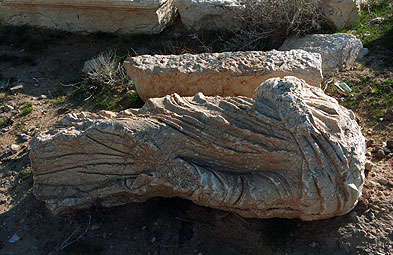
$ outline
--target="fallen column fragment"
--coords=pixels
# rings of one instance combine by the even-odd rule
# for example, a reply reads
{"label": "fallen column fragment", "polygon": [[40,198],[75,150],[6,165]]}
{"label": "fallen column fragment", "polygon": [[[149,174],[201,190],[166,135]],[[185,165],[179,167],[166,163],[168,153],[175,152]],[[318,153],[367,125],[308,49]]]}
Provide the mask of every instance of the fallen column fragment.
{"label": "fallen column fragment", "polygon": [[355,206],[360,196],[364,179],[365,149],[364,138],[352,112],[340,106],[336,100],[324,94],[320,88],[312,87],[296,77],[272,78],[257,88],[253,98],[239,97],[206,97],[200,93],[192,97],[181,97],[176,94],[147,101],[143,108],[126,110],[120,113],[106,112],[99,114],[86,113],[70,114],[51,130],[38,134],[31,143],[31,156],[34,178],[34,193],[37,198],[44,201],[54,214],[63,214],[74,210],[88,208],[93,205],[112,206],[146,200],[153,197],[179,197],[190,200],[197,204],[233,212],[245,217],[267,218],[276,217],[310,220],[322,219],[347,213]]}
{"label": "fallen column fragment", "polygon": [[97,32],[123,33],[134,34],[158,34],[175,20],[177,10],[172,0],[4,0],[0,7],[0,23],[12,25],[29,25],[39,27],[43,27],[73,32],[84,32],[88,33]]}
{"label": "fallen column fragment", "polygon": [[138,94],[144,101],[150,98],[162,97],[174,93],[184,96],[192,96],[200,92],[208,96],[241,96],[252,97],[254,91],[260,84],[268,79],[276,77],[295,76],[306,81],[309,85],[319,86],[322,81],[322,60],[320,54],[307,52],[302,50],[280,51],[273,50],[268,52],[260,51],[234,52],[174,55],[145,55],[127,58],[124,62],[124,66],[129,76],[135,83]]}

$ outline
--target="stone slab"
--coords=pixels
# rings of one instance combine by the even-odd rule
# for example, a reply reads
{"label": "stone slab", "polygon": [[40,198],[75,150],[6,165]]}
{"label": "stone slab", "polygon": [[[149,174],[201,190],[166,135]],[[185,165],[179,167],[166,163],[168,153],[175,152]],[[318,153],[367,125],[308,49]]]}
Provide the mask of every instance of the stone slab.
{"label": "stone slab", "polygon": [[302,49],[309,52],[312,52],[321,54],[322,60],[322,68],[324,76],[330,76],[341,70],[347,66],[350,66],[357,58],[360,52],[363,48],[362,42],[353,35],[342,33],[338,33],[334,34],[318,34],[308,35],[301,37],[296,37],[288,38],[279,49],[285,51],[295,49]]}
{"label": "stone slab", "polygon": [[209,96],[241,96],[252,97],[255,89],[263,82],[272,77],[281,77],[292,75],[304,80],[314,86],[319,86],[322,81],[321,56],[316,53],[311,53],[301,50],[294,50],[285,52],[273,50],[266,52],[258,51],[214,53],[174,55],[146,55],[128,58],[123,62],[129,76],[134,82],[139,96],[145,101],[150,98],[162,97],[174,93],[184,96],[192,96],[199,92]]}
{"label": "stone slab", "polygon": [[29,25],[75,32],[110,32],[136,34],[155,34],[159,33],[169,24],[173,21],[176,15],[176,8],[171,0],[116,0],[106,1],[100,0],[96,1],[90,0],[5,0],[0,7],[0,22],[4,24],[17,25]]}

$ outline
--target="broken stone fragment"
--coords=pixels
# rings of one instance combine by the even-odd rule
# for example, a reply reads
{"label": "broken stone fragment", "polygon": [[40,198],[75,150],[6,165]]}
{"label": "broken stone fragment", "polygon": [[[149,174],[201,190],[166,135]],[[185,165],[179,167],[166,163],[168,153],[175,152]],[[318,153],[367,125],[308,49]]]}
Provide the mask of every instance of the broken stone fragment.
{"label": "broken stone fragment", "polygon": [[241,10],[242,6],[241,1],[233,0],[175,0],[175,5],[178,10],[181,19],[183,24],[185,25],[187,29],[196,31],[205,30],[219,30],[223,29],[230,30],[240,25],[240,22],[235,17],[236,10]]}
{"label": "broken stone fragment", "polygon": [[150,98],[156,98],[175,93],[181,96],[192,96],[200,92],[208,96],[241,96],[252,97],[255,89],[263,82],[270,78],[276,77],[295,76],[306,81],[309,85],[319,86],[323,79],[321,65],[322,67],[321,56],[317,53],[310,53],[303,50],[279,51],[274,50],[266,52],[258,51],[234,52],[175,55],[146,55],[128,58],[123,62],[128,74],[135,84],[138,95],[145,101]]}
{"label": "broken stone fragment", "polygon": [[325,21],[329,24],[334,28],[339,29],[356,24],[360,16],[360,10],[362,5],[366,4],[368,0],[321,0],[320,3],[322,15]]}
{"label": "broken stone fragment", "polygon": [[365,142],[353,113],[339,105],[336,100],[324,94],[320,88],[310,86],[296,77],[271,78],[256,89],[253,98],[241,97],[205,97],[201,92],[193,97],[181,97],[176,94],[149,100],[142,109],[130,109],[107,117],[91,113],[69,114],[52,129],[37,135],[31,143],[31,158],[34,176],[34,195],[45,203],[54,214],[62,214],[94,205],[112,206],[141,201],[154,197],[179,197],[190,200],[199,205],[211,207],[235,213],[245,217],[267,218],[276,217],[314,220],[327,218],[347,213],[355,206],[360,196],[364,179],[365,151]]}
{"label": "broken stone fragment", "polygon": [[172,22],[176,16],[176,8],[172,0],[66,0],[4,0],[0,6],[0,23],[12,25],[28,25],[75,32],[109,32],[137,34],[155,34],[159,33]]}
{"label": "broken stone fragment", "polygon": [[362,42],[353,35],[342,33],[337,33],[335,34],[314,34],[301,37],[292,37],[287,39],[279,49],[285,51],[295,49],[302,49],[306,51],[320,54],[322,58],[322,70],[324,76],[331,76],[348,65],[349,67],[357,58],[360,52],[363,48]]}

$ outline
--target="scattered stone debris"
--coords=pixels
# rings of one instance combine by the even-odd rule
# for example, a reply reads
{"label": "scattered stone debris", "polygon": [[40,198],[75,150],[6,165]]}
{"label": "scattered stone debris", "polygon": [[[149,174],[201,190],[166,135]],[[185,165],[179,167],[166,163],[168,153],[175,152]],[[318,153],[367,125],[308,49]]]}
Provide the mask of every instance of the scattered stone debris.
{"label": "scattered stone debris", "polygon": [[378,149],[375,153],[375,157],[379,160],[381,160],[385,158],[385,153],[383,149],[382,148]]}
{"label": "scattered stone debris", "polygon": [[5,105],[3,108],[4,112],[6,112],[6,113],[11,111],[14,110],[14,107],[10,105]]}
{"label": "scattered stone debris", "polygon": [[11,88],[10,87],[10,92],[13,93],[15,93],[23,89],[24,86],[22,85],[19,85],[15,86]]}
{"label": "scattered stone debris", "polygon": [[382,22],[386,19],[382,17],[378,17],[376,18],[375,18],[369,21],[369,23],[367,25],[371,26],[374,25],[382,23]]}

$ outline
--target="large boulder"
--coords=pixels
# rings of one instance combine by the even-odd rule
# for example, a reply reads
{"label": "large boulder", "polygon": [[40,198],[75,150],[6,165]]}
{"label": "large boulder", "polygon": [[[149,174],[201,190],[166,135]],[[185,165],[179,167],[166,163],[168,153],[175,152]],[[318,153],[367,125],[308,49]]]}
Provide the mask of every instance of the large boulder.
{"label": "large boulder", "polygon": [[292,37],[287,39],[279,49],[285,51],[295,49],[302,49],[306,51],[320,54],[322,58],[322,68],[324,76],[330,76],[347,66],[350,66],[357,58],[363,47],[362,42],[353,35],[342,33],[338,33],[334,34],[314,34],[301,37]]}
{"label": "large boulder", "polygon": [[241,8],[241,6],[237,0],[175,0],[175,5],[177,8],[183,24],[190,30],[196,30],[194,31],[205,30],[218,30],[223,29],[230,30],[234,28],[234,27],[241,22],[235,18],[234,13],[235,9]]}
{"label": "large boulder", "polygon": [[193,97],[181,97],[176,94],[149,100],[143,108],[127,110],[119,113],[105,112],[101,114],[83,113],[69,115],[50,130],[37,135],[31,143],[31,158],[34,177],[34,195],[45,203],[54,214],[62,214],[94,205],[112,206],[141,201],[154,197],[180,197],[198,204],[236,213],[246,217],[268,218],[275,217],[315,220],[345,214],[355,206],[360,196],[364,179],[365,151],[365,142],[353,113],[339,105],[336,100],[324,94],[320,88],[314,87],[295,77],[269,79],[256,89],[253,98],[239,97],[206,97],[200,93]]}
{"label": "large boulder", "polygon": [[274,50],[266,52],[259,51],[214,53],[174,55],[146,55],[127,58],[124,64],[128,74],[135,83],[138,94],[145,101],[150,98],[162,97],[174,93],[184,96],[192,96],[200,92],[209,96],[241,96],[252,97],[255,89],[264,81],[273,77],[281,77],[292,75],[304,80],[314,86],[319,86],[322,81],[321,58],[319,54],[311,53],[301,50],[295,50],[284,52]]}
{"label": "large boulder", "polygon": [[360,16],[360,10],[361,6],[367,3],[367,0],[321,0],[321,11],[324,18],[326,22],[330,24],[333,28],[339,29],[356,24]]}
{"label": "large boulder", "polygon": [[161,32],[166,26],[172,22],[176,14],[176,9],[172,0],[71,0],[4,0],[0,7],[0,22],[4,24],[17,25],[29,25],[75,32],[112,32],[138,34],[142,33],[147,34],[155,34]]}

